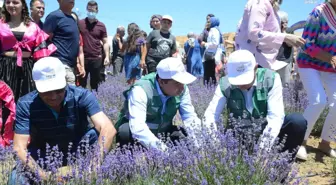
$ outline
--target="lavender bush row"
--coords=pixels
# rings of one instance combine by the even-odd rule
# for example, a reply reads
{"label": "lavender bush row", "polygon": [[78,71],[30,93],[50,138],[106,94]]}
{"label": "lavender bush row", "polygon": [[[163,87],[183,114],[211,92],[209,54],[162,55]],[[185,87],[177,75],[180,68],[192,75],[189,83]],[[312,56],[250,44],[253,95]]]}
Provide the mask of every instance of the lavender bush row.
{"label": "lavender bush row", "polygon": [[[141,147],[132,147],[116,148],[107,154],[103,162],[99,160],[97,147],[90,149],[86,144],[75,154],[68,154],[69,167],[57,170],[61,163],[62,154],[58,152],[57,147],[49,148],[49,156],[39,160],[39,165],[53,172],[48,181],[42,181],[36,174],[28,172],[23,164],[17,166],[22,173],[43,184],[124,184],[128,185],[149,184],[218,184],[280,184],[291,168],[288,162],[288,153],[278,153],[279,149],[275,149],[270,153],[259,149],[257,144],[253,143],[251,148],[241,144],[241,138],[237,136],[237,130],[224,132],[222,128],[221,132],[216,133],[215,139],[204,131],[198,135],[200,142],[200,147],[195,146],[193,140],[183,139],[175,146],[169,139],[167,143],[171,146],[167,152],[161,152],[153,149],[148,150]],[[123,75],[113,77],[109,76],[106,82],[102,84],[97,96],[105,113],[114,121],[118,119],[118,114],[124,103],[124,98],[122,92],[128,88]],[[200,80],[189,86],[191,96],[197,115],[202,117],[214,93],[215,87],[205,88]],[[1,149],[0,165],[2,184],[6,183],[11,169],[19,162],[15,162],[12,148]],[[298,99],[289,89],[286,96],[286,88],[284,92],[286,110],[290,112],[295,111],[302,111],[306,105],[305,93],[300,94]],[[302,184],[301,179],[292,180],[298,173],[295,168],[286,180],[286,184]],[[84,152],[87,155],[79,155]]]}
{"label": "lavender bush row", "polygon": [[[253,184],[257,185],[266,184],[275,185],[283,183],[288,184],[308,184],[301,179],[294,179],[298,172],[296,167],[290,172],[292,166],[289,162],[289,153],[278,153],[283,145],[281,143],[270,151],[259,148],[259,143],[253,141],[253,136],[245,133],[251,140],[244,139],[244,145],[237,129],[224,131],[222,126],[219,131],[210,136],[209,132],[203,130],[197,134],[199,143],[195,145],[194,140],[187,138],[182,139],[178,142],[174,143],[167,138],[166,142],[170,149],[164,152],[152,149],[146,149],[139,146],[118,148],[114,149],[107,154],[103,162],[99,161],[99,148],[97,146],[90,148],[85,141],[75,154],[69,154],[68,160],[70,163],[66,170],[57,170],[62,162],[62,155],[56,147],[51,148],[47,146],[47,158],[39,160],[39,165],[52,172],[50,177],[46,181],[42,181],[35,172],[29,173],[22,164],[17,167],[22,175],[29,177],[39,184],[85,184],[92,185],[96,184],[145,185],[151,184],[160,185],[174,184],[189,185],[204,185],[208,184],[229,185],[242,185]],[[288,178],[284,180],[287,176],[289,174]]]}

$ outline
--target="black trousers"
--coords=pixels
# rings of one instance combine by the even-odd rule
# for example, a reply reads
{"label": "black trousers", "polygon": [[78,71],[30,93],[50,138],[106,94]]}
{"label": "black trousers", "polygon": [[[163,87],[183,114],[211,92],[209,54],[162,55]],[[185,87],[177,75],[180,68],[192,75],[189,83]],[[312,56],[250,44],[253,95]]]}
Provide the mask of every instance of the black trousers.
{"label": "black trousers", "polygon": [[[4,102],[2,102],[2,108],[1,106],[2,110],[2,118],[1,117],[0,119],[2,119],[2,124],[3,123],[1,127],[1,132],[0,134],[3,135],[5,130],[5,124],[7,120],[9,115],[10,115],[10,110],[6,107],[4,106]],[[0,101],[2,101],[1,99]]]}
{"label": "black trousers", "polygon": [[159,63],[163,58],[157,58],[149,56],[147,56],[146,59],[147,70],[148,74],[154,72],[156,72],[156,68]]}
{"label": "black trousers", "polygon": [[85,88],[86,88],[87,84],[87,80],[89,73],[90,75],[90,85],[91,89],[98,90],[98,86],[99,84],[102,80],[101,72],[104,66],[103,64],[103,60],[100,58],[96,59],[85,59],[85,67],[86,75],[84,78],[80,79],[80,85]]}
{"label": "black trousers", "polygon": [[116,56],[116,57],[112,59],[113,73],[113,75],[119,75],[117,74],[122,73],[123,67],[123,57],[121,56]]}
{"label": "black trousers", "polygon": [[[293,162],[295,159],[296,155],[298,151],[298,147],[302,144],[307,128],[307,121],[303,116],[302,114],[298,113],[293,113],[285,116],[283,125],[278,136],[280,143],[285,137],[286,139],[284,145],[281,152],[284,152],[288,150],[292,154],[291,158],[289,162]],[[281,183],[284,183],[288,177],[287,174],[281,181]]]}
{"label": "black trousers", "polygon": [[[120,144],[120,146],[128,145],[129,144],[134,145],[136,141],[135,140],[132,136],[132,134],[130,130],[129,123],[124,123],[119,127],[117,131],[116,142]],[[173,142],[178,141],[179,139],[187,137],[187,134],[185,129],[184,128],[171,125],[169,127],[164,129],[165,130],[161,132],[158,134],[162,134],[162,136],[166,136],[169,135],[170,140]]]}
{"label": "black trousers", "polygon": [[208,60],[203,63],[204,69],[204,85],[215,85],[216,83],[216,78],[215,73],[216,75],[215,69],[216,67],[215,60]]}
{"label": "black trousers", "polygon": [[286,142],[285,140],[284,146],[282,150],[283,152],[288,150],[288,151],[292,153],[292,159],[295,159],[297,152],[298,147],[302,144],[307,128],[307,121],[303,116],[302,114],[298,113],[293,113],[285,116],[283,125],[278,136],[279,140],[282,141],[286,136]]}

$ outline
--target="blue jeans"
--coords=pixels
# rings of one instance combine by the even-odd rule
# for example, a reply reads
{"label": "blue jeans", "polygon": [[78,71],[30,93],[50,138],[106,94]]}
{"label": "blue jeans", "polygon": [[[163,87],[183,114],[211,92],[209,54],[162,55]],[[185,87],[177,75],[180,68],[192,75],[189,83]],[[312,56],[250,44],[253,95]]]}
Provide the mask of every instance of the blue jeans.
{"label": "blue jeans", "polygon": [[[13,185],[20,184],[18,185],[25,184],[34,184],[33,182],[23,175],[19,173],[18,172],[16,167],[15,166],[11,173],[9,178],[8,185]],[[89,145],[93,145],[96,141],[98,141],[99,134],[97,130],[94,128],[92,128],[80,139],[83,140],[88,138],[89,140]],[[76,147],[80,145],[80,141],[78,141],[78,143],[76,146]],[[37,151],[32,151],[35,152]]]}

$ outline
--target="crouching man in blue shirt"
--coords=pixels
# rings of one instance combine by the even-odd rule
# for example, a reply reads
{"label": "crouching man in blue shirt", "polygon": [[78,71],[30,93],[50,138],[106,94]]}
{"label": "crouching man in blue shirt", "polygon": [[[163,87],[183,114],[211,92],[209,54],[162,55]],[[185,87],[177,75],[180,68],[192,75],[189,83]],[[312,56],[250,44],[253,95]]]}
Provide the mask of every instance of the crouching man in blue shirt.
{"label": "crouching man in blue shirt", "polygon": [[[40,158],[46,157],[46,144],[50,145],[50,148],[57,145],[59,150],[64,155],[63,162],[63,166],[66,166],[69,142],[73,144],[71,153],[76,151],[82,140],[87,138],[90,145],[94,144],[97,140],[101,150],[101,156],[103,156],[104,150],[107,151],[111,148],[112,141],[116,134],[116,131],[112,123],[109,119],[101,110],[95,96],[88,90],[70,85],[66,83],[66,74],[65,67],[59,59],[52,57],[47,57],[35,62],[33,70],[33,77],[37,90],[30,93],[20,98],[17,104],[14,141],[14,149],[17,153],[19,159],[26,163],[27,161],[27,151],[31,155],[28,159],[28,166],[32,172],[37,172],[42,179],[48,178],[48,172],[41,168],[36,169],[38,156],[38,149],[40,152]],[[28,180],[17,173],[14,168],[8,184],[19,184]],[[89,124],[87,117],[91,119],[93,126]]]}

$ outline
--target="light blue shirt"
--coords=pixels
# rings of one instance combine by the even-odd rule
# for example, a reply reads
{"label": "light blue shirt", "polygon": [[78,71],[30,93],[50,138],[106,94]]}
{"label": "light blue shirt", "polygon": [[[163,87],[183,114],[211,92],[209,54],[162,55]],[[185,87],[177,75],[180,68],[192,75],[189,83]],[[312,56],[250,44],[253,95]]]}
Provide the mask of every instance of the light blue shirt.
{"label": "light blue shirt", "polygon": [[[138,140],[142,144],[149,147],[153,147],[164,151],[167,147],[164,143],[157,138],[150,130],[150,128],[154,128],[156,124],[146,123],[147,101],[147,96],[143,88],[139,86],[135,86],[130,92],[128,97],[129,119],[129,124],[130,128],[133,138]],[[194,128],[201,128],[201,122],[197,115],[191,102],[191,100],[188,87],[187,86],[184,93],[181,97],[181,100],[179,110],[184,126],[189,130],[194,130]],[[163,108],[161,114],[163,114],[165,110],[165,107],[167,100],[172,97],[165,96],[161,90],[157,81],[155,81],[158,91],[158,93],[161,99],[163,104]],[[189,132],[188,135],[194,138],[194,133]]]}

